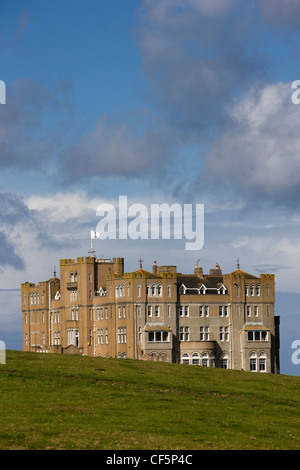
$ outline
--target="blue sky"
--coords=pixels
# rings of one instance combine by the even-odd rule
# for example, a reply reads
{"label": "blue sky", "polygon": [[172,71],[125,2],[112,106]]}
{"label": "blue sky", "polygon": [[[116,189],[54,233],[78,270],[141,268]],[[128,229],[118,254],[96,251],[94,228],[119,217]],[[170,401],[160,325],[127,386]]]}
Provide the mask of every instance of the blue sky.
{"label": "blue sky", "polygon": [[177,264],[180,272],[191,272],[198,258],[206,273],[217,261],[225,273],[234,271],[238,257],[243,270],[256,274],[270,272],[276,275],[276,313],[281,315],[281,372],[300,376],[300,367],[291,363],[292,342],[300,338],[299,304],[300,246],[299,236],[300,220],[300,107],[291,102],[291,83],[300,78],[299,30],[300,4],[294,0],[126,0],[72,0],[14,1],[2,0],[0,7],[0,79],[6,83],[6,105],[0,105],[0,261],[0,336],[10,348],[21,349],[21,318],[18,289],[22,281],[36,282],[49,278],[60,259],[87,255],[90,245],[89,231],[97,226],[96,208],[102,202],[117,203],[119,195],[127,195],[130,203],[197,203],[205,205],[205,239],[203,249],[197,252],[184,250],[184,240],[98,240],[94,242],[97,256],[124,256],[126,271],[136,269],[140,255],[149,270],[155,258],[159,264]]}

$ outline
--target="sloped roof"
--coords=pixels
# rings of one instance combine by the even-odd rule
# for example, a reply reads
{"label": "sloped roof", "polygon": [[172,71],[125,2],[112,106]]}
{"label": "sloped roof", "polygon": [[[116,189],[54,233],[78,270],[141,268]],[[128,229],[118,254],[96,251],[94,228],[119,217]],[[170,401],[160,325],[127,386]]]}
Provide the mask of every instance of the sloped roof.
{"label": "sloped roof", "polygon": [[179,275],[177,279],[178,279],[178,284],[180,287],[183,283],[187,288],[192,288],[196,289],[201,287],[203,285],[207,288],[214,288],[216,289],[220,287],[223,283],[223,276],[215,275],[206,275],[202,277],[198,277],[200,276],[193,274],[195,275]]}
{"label": "sloped roof", "polygon": [[138,274],[143,276],[141,277],[149,277],[159,279],[161,279],[161,276],[155,274],[146,270],[142,269],[138,269],[138,270],[133,272],[132,274]]}
{"label": "sloped roof", "polygon": [[256,324],[252,324],[248,323],[250,324],[245,324],[241,329],[240,331],[250,331],[259,330],[270,331],[270,328],[268,328],[262,325]]}
{"label": "sloped roof", "polygon": [[245,278],[260,279],[259,277],[252,275],[246,272],[239,269],[237,269],[237,270],[231,273],[232,274],[241,274],[245,276]]}
{"label": "sloped roof", "polygon": [[172,331],[171,328],[170,328],[163,323],[161,322],[155,322],[151,323],[146,323],[146,324],[143,329],[145,331]]}

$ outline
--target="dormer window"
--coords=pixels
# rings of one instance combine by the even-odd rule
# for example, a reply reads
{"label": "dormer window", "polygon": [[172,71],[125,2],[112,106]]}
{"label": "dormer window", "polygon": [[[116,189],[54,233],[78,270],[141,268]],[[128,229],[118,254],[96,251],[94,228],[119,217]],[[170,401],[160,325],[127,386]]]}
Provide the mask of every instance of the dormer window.
{"label": "dormer window", "polygon": [[227,289],[226,288],[223,283],[218,289],[218,294],[226,294]]}
{"label": "dormer window", "polygon": [[186,290],[187,290],[186,286],[183,284],[182,284],[179,289],[179,294],[186,294]]}
{"label": "dormer window", "polygon": [[99,296],[106,296],[106,290],[102,287],[100,287],[98,293],[99,291]]}
{"label": "dormer window", "polygon": [[206,293],[207,288],[206,288],[204,284],[202,284],[198,290],[199,294],[201,294],[205,295]]}

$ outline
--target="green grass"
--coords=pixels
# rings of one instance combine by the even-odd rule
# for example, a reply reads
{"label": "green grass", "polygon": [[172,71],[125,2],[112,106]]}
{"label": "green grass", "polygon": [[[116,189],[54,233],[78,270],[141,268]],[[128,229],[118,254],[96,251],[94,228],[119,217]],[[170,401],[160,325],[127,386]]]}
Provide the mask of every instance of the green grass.
{"label": "green grass", "polygon": [[300,449],[300,377],[294,377],[205,368],[194,366],[116,359],[38,354],[15,351],[6,351],[6,364],[0,365],[0,449],[78,449],[135,450],[258,449]]}

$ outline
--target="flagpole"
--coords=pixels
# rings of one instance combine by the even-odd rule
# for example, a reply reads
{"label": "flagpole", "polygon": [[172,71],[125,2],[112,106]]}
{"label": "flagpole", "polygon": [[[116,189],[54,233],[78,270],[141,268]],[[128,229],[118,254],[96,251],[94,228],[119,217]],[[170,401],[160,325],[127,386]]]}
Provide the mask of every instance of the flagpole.
{"label": "flagpole", "polygon": [[94,256],[95,251],[93,249],[92,241],[93,237],[92,239],[92,233],[91,236],[91,249],[89,253],[90,253],[93,258]]}

